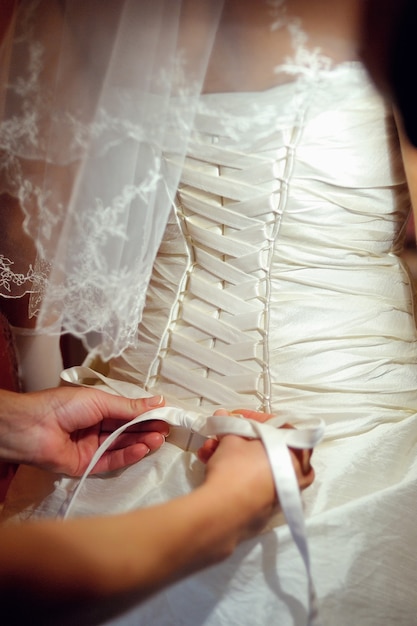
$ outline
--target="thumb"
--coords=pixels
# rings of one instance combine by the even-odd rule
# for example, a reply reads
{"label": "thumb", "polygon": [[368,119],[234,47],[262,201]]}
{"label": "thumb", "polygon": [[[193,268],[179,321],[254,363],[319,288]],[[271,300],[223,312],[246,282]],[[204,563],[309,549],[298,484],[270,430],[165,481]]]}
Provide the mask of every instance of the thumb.
{"label": "thumb", "polygon": [[102,392],[98,398],[101,411],[103,418],[110,418],[122,420],[130,420],[151,410],[163,407],[165,403],[163,396],[154,396],[142,398],[128,398],[114,395]]}

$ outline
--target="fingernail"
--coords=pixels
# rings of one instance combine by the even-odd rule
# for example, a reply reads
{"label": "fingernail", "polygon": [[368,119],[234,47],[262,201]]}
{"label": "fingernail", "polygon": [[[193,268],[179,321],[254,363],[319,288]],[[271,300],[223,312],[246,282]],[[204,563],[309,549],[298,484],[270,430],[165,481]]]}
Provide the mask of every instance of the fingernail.
{"label": "fingernail", "polygon": [[146,397],[146,402],[149,407],[157,407],[163,404],[164,399],[162,395],[158,395],[160,396],[155,396],[147,398]]}

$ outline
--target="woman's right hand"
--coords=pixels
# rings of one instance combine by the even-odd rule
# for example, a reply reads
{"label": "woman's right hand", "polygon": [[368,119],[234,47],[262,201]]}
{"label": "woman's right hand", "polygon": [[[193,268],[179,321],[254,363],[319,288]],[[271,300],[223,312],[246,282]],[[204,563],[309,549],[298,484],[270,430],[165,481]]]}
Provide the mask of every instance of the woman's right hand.
{"label": "woman's right hand", "polygon": [[[314,471],[311,465],[311,458],[313,453],[313,449],[295,449],[289,448],[300,490],[303,490],[311,485],[314,480]],[[273,415],[268,413],[261,413],[256,411],[243,409],[236,410],[230,413],[221,409],[214,414],[219,415],[234,415],[238,414],[246,418],[258,421],[262,423],[273,417]],[[200,461],[207,464],[219,445],[218,439],[208,439],[203,446],[199,449],[198,454]],[[289,424],[285,424],[280,428],[294,428]]]}
{"label": "woman's right hand", "polygon": [[241,526],[237,528],[237,542],[250,537],[261,531],[277,508],[278,501],[270,465],[263,444],[258,440],[250,440],[234,435],[225,435],[218,441],[210,440],[212,447],[210,454],[208,451],[210,444],[205,446],[204,453],[199,455],[202,460],[206,462],[206,484],[208,488],[212,488],[225,508],[224,515],[228,515],[226,510],[229,506],[236,522],[240,521]]}

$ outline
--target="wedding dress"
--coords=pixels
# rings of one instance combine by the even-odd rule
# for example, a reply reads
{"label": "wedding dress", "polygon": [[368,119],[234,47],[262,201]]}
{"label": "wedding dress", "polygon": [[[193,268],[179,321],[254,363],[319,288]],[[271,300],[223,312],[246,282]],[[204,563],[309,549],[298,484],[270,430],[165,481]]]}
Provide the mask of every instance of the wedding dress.
{"label": "wedding dress", "polygon": [[[400,256],[410,204],[392,113],[374,88],[359,61],[330,63],[316,51],[298,55],[297,77],[264,90],[204,94],[200,99],[175,201],[154,266],[136,345],[104,364],[89,356],[83,366],[63,374],[70,383],[101,386],[109,392],[137,396],[139,387],[149,393],[163,393],[167,403],[205,416],[220,406],[231,409],[248,408],[277,414],[290,424],[321,417],[326,422],[325,436],[312,457],[317,479],[303,495],[312,569],[321,622],[327,626],[414,624],[417,613],[416,583],[417,533],[413,512],[417,481],[417,345],[412,282]],[[271,623],[301,626],[308,621],[308,595],[305,570],[284,519],[278,515],[265,533],[239,546],[231,558],[167,589],[108,624],[211,625],[240,626]],[[201,481],[203,469],[192,453],[168,441],[159,452],[114,476],[88,477],[73,504],[72,515],[110,513],[159,502],[190,490]],[[21,467],[13,483],[3,515],[11,520],[60,515],[77,481]],[[175,161],[175,155],[166,150],[166,162]],[[295,62],[281,68],[291,75]]]}

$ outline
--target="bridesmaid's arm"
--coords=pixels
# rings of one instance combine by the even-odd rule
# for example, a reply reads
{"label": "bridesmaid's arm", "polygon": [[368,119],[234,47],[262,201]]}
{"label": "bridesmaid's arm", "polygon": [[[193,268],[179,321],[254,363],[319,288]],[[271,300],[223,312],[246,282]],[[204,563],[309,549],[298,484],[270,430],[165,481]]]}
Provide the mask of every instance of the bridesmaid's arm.
{"label": "bridesmaid's arm", "polygon": [[165,586],[229,556],[239,542],[260,531],[276,508],[276,494],[267,458],[261,443],[229,435],[224,437],[208,462],[205,483],[190,494],[160,505],[120,515],[64,521],[40,521],[0,527],[0,610],[11,617],[10,624],[65,624],[68,618],[71,623],[94,624],[98,612],[103,617],[148,597]]}

